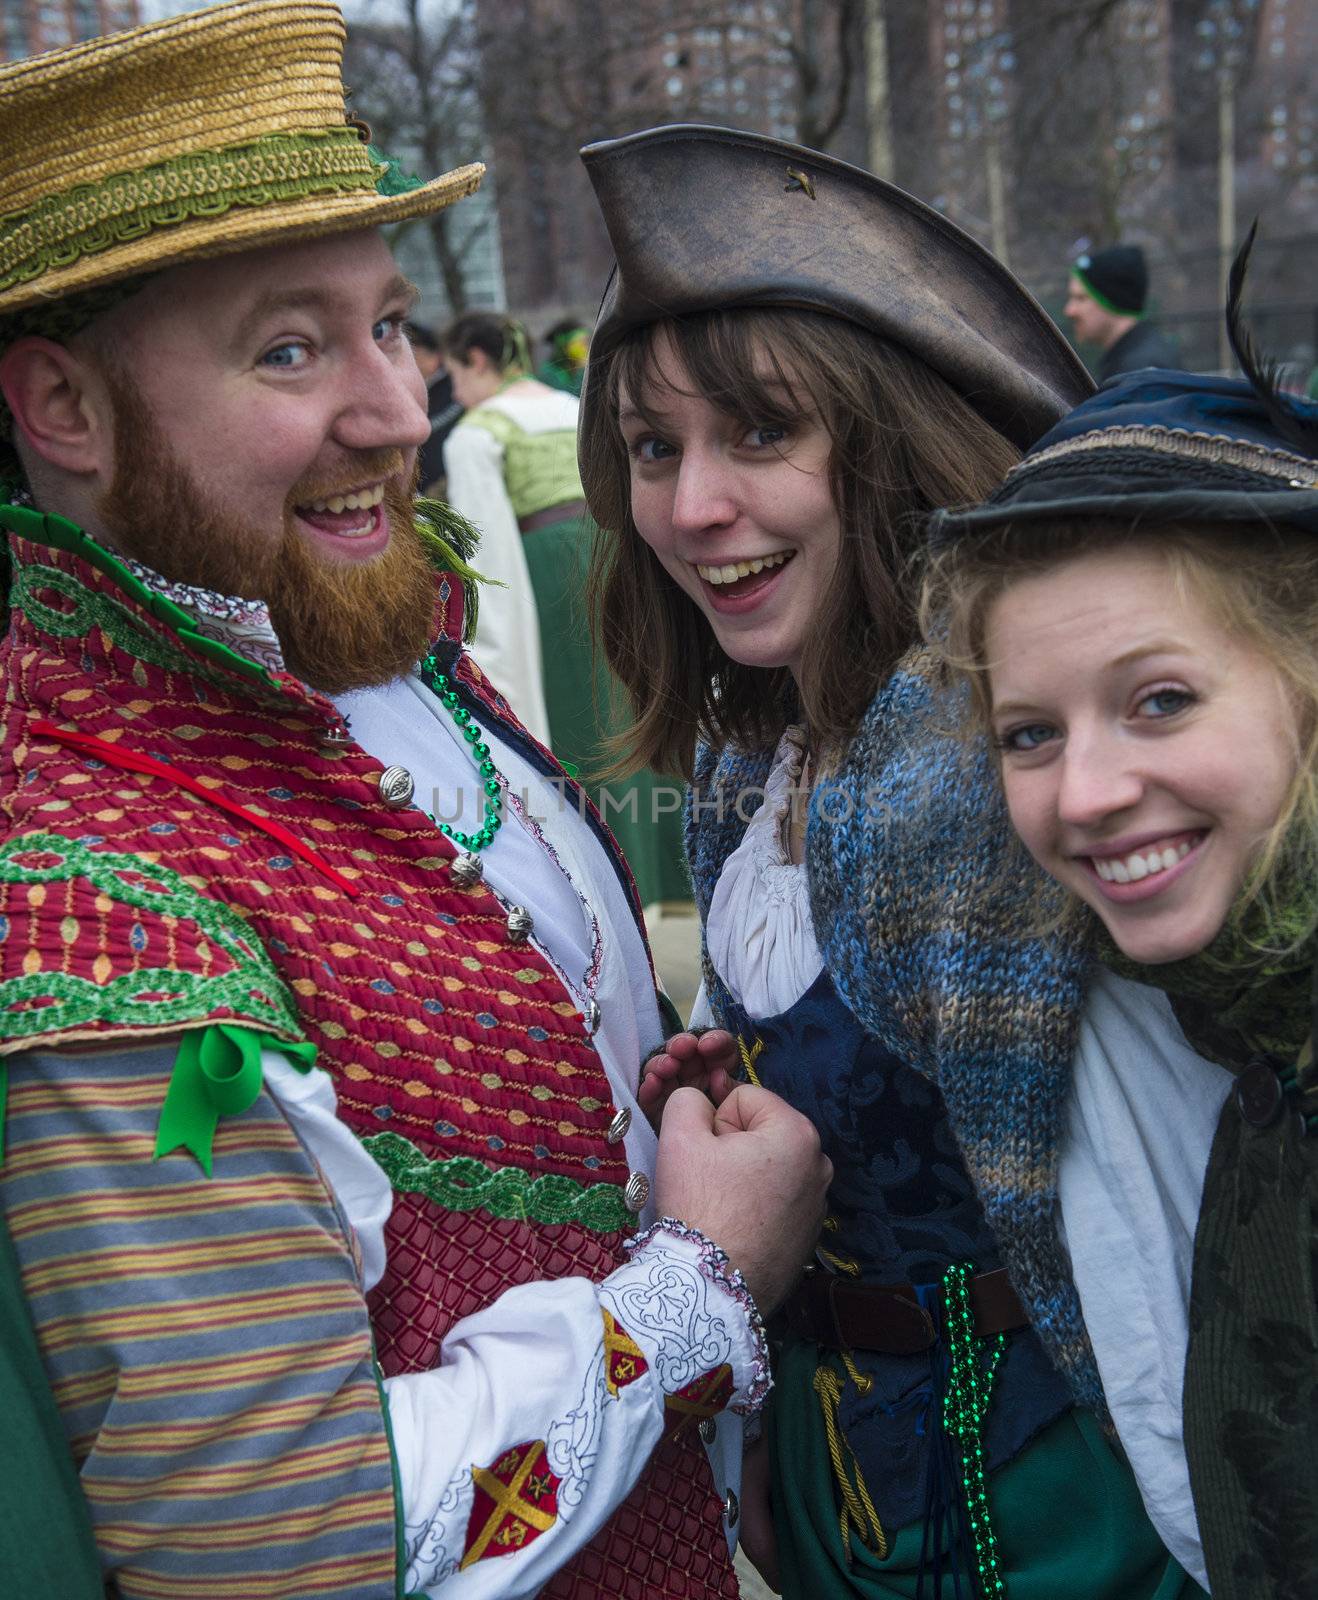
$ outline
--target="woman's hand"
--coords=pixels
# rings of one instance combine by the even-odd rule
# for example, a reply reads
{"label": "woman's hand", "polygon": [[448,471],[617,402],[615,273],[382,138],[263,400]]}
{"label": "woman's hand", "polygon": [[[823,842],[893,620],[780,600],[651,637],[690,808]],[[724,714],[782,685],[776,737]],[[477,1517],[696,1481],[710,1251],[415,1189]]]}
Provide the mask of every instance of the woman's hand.
{"label": "woman's hand", "polygon": [[702,1091],[717,1107],[735,1087],[732,1071],[738,1060],[737,1042],[729,1032],[715,1029],[698,1035],[688,1032],[673,1035],[664,1046],[643,1064],[643,1074],[638,1093],[638,1102],[653,1126],[658,1129],[668,1097],[676,1087],[694,1087]]}
{"label": "woman's hand", "polygon": [[740,1502],[741,1515],[739,1544],[743,1553],[775,1593],[781,1593],[781,1585],[776,1536],[772,1519],[770,1492],[771,1469],[766,1438],[762,1438],[748,1448],[744,1453]]}

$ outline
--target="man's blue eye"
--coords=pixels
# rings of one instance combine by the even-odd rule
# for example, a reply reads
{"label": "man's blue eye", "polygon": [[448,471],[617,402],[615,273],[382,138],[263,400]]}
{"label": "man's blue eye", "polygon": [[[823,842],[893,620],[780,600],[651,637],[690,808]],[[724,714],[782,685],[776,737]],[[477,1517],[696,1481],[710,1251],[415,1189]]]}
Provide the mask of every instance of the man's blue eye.
{"label": "man's blue eye", "polygon": [[400,316],[390,316],[379,320],[372,328],[373,338],[380,342],[402,335],[405,319]]}
{"label": "man's blue eye", "polygon": [[784,427],[770,426],[763,426],[750,429],[747,436],[748,441],[756,448],[771,448],[784,442],[788,432]]}
{"label": "man's blue eye", "polygon": [[274,347],[262,356],[262,364],[273,367],[288,368],[302,365],[307,353],[305,346],[297,342],[289,342]]}

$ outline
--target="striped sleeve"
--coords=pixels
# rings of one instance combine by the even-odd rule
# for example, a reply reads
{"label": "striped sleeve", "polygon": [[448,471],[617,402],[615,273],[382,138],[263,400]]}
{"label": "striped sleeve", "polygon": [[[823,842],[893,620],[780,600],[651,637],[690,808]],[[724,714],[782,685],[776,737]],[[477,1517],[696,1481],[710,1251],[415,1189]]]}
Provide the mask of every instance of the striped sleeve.
{"label": "striped sleeve", "polygon": [[8,1057],[9,1095],[0,1194],[43,1359],[89,1504],[106,1583],[126,1600],[279,1600],[313,1594],[326,1600],[391,1600],[396,1591],[397,1543],[392,1463],[352,1234],[324,1180],[272,1098],[264,1093],[246,1113],[219,1122],[210,1181],[186,1151],[153,1159],[156,1124],[175,1052],[169,1044],[84,1055],[31,1051]]}

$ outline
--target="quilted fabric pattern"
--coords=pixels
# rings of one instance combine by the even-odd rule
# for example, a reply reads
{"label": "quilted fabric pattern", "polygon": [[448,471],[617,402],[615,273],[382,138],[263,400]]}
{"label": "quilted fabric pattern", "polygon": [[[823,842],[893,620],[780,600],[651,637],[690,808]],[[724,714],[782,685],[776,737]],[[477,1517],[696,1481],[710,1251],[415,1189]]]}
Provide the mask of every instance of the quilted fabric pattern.
{"label": "quilted fabric pattern", "polygon": [[740,1591],[729,1559],[722,1521],[722,1495],[715,1488],[705,1452],[696,1440],[672,1434],[664,1439],[629,1497],[591,1543],[541,1591],[541,1600],[712,1600],[715,1596],[734,1599]]}
{"label": "quilted fabric pattern", "polygon": [[504,1289],[523,1283],[574,1275],[600,1280],[618,1263],[621,1239],[618,1234],[600,1235],[572,1225],[541,1227],[498,1219],[481,1212],[449,1213],[421,1196],[398,1195],[391,1218],[389,1259],[385,1276],[369,1298],[380,1366],[386,1375],[430,1369],[438,1359],[441,1343],[453,1322],[486,1306]]}

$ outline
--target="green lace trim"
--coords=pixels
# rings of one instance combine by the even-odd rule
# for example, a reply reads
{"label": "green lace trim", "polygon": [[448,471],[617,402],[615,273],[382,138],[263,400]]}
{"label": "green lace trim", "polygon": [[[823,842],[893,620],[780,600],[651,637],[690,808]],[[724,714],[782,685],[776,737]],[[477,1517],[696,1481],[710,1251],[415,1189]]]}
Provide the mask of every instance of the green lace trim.
{"label": "green lace trim", "polygon": [[548,1224],[575,1223],[602,1234],[630,1229],[634,1220],[624,1204],[622,1188],[606,1182],[588,1186],[556,1173],[536,1176],[514,1167],[490,1168],[475,1158],[459,1156],[441,1160],[429,1158],[404,1136],[390,1132],[365,1137],[361,1142],[389,1178],[394,1192],[419,1194],[450,1211],[465,1212],[481,1209],[498,1218]]}
{"label": "green lace trim", "polygon": [[[37,563],[14,567],[10,602],[37,627],[59,638],[84,638],[94,626],[101,628],[120,648],[136,658],[157,667],[177,671],[191,667],[182,653],[159,637],[139,628],[131,614],[109,595],[86,589],[74,576],[56,568]],[[40,600],[39,593],[53,590],[71,603],[66,611]]]}
{"label": "green lace trim", "polygon": [[[36,625],[53,630],[62,638],[83,635],[92,622],[99,622],[116,644],[134,656],[172,670],[207,673],[192,657],[198,654],[218,666],[274,688],[278,687],[269,671],[218,641],[200,633],[190,613],[148,588],[93,539],[64,518],[0,502],[0,529],[9,529],[24,539],[71,553],[109,577],[131,599],[178,636],[190,655],[171,652],[168,644],[145,634],[135,618],[108,596],[97,596],[68,574],[40,564],[14,566],[10,603],[19,605]],[[71,626],[71,614],[41,605],[33,589],[50,586],[74,600],[86,625]],[[99,600],[112,609],[104,619],[82,604]],[[21,573],[39,574],[40,578],[20,578]],[[52,573],[59,581],[50,583]]]}
{"label": "green lace trim", "polygon": [[[104,984],[64,971],[22,973],[0,982],[0,1037],[12,1039],[62,1033],[97,1022],[137,1028],[158,1028],[163,1024],[196,1023],[225,1007],[289,1040],[303,1038],[295,1003],[265,951],[253,938],[244,920],[228,907],[192,888],[177,872],[133,854],[94,850],[80,841],[49,833],[34,833],[7,840],[0,848],[0,884],[27,885],[67,884],[81,878],[115,902],[156,917],[167,915],[190,921],[235,964],[230,972],[211,976],[153,967],[123,973]],[[18,857],[52,855],[55,862],[26,866]],[[17,930],[7,925],[2,934],[13,939]]]}
{"label": "green lace trim", "polygon": [[353,127],[271,135],[237,146],[184,153],[148,167],[79,185],[43,199],[28,210],[0,218],[0,291],[123,242],[141,238],[157,228],[224,214],[235,206],[260,206],[326,192],[375,191],[388,169],[377,164]]}
{"label": "green lace trim", "polygon": [[393,197],[412,192],[425,186],[425,180],[406,172],[398,161],[391,158],[375,145],[368,145],[368,154],[377,165],[379,174],[376,186],[377,192],[384,197]]}

